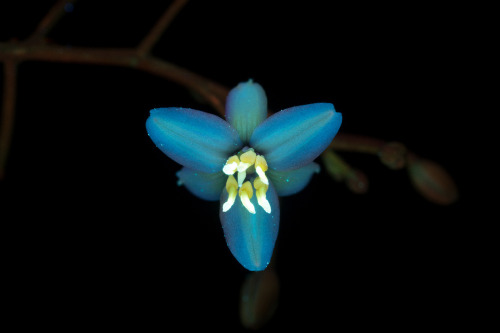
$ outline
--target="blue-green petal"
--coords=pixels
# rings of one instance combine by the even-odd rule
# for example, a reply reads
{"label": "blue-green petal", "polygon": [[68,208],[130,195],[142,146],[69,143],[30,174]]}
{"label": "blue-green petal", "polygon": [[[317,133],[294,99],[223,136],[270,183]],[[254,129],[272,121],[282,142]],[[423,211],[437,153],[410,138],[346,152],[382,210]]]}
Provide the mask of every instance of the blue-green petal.
{"label": "blue-green petal", "polygon": [[159,108],[150,111],[150,115],[146,122],[146,129],[151,139],[162,152],[178,163],[191,169],[208,173],[220,172],[229,156],[240,149],[242,145],[237,131],[221,118],[211,114],[187,108]]}
{"label": "blue-green petal", "polygon": [[270,262],[277,236],[279,227],[280,214],[278,197],[271,182],[270,182],[266,197],[270,204],[271,208],[271,213],[267,213],[258,205],[255,192],[251,200],[255,208],[256,214],[251,214],[243,205],[239,197],[237,197],[232,207],[226,212],[222,211],[223,203],[227,201],[228,193],[224,187],[221,197],[220,212],[220,217],[226,241],[231,252],[241,265],[251,271],[260,271],[265,269]]}
{"label": "blue-green petal", "polygon": [[323,152],[331,142],[338,131],[342,121],[342,113],[336,112],[333,104],[325,103],[312,104],[294,107],[283,110],[269,117],[255,129],[250,140],[250,144],[256,151],[265,156],[269,168],[276,170],[286,170],[298,168],[311,162]]}
{"label": "blue-green petal", "polygon": [[222,171],[214,173],[206,173],[193,170],[185,167],[176,173],[176,174],[179,179],[178,184],[183,185],[194,195],[204,200],[213,201],[219,201],[222,190],[225,186],[228,177]]}
{"label": "blue-green petal", "polygon": [[260,123],[266,119],[267,115],[267,98],[264,90],[259,84],[249,80],[250,81],[240,83],[229,92],[226,101],[226,120],[238,131],[240,138],[244,143],[248,143],[251,136],[254,130]]}
{"label": "blue-green petal", "polygon": [[312,162],[300,168],[295,169],[286,171],[278,171],[270,169],[266,172],[267,176],[272,182],[277,192],[278,196],[287,196],[295,194],[303,190],[307,186],[311,179],[314,174],[320,172],[320,166],[316,163]]}

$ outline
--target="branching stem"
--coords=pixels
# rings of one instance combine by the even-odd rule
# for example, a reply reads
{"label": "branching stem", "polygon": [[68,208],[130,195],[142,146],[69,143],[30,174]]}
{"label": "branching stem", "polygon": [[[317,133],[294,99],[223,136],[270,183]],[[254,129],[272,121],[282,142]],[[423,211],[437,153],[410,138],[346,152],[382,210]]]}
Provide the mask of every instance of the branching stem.
{"label": "branching stem", "polygon": [[[230,89],[202,76],[167,61],[152,56],[150,52],[161,36],[189,0],[174,0],[161,16],[149,32],[142,40],[136,48],[102,48],[68,47],[47,44],[45,40],[46,35],[64,14],[68,4],[73,4],[77,0],[58,0],[40,22],[31,36],[25,42],[0,42],[0,62],[4,62],[4,90],[2,108],[2,120],[0,138],[0,179],[3,178],[7,156],[11,140],[14,120],[16,88],[16,66],[23,61],[43,61],[63,63],[74,63],[124,67],[143,71],[169,80],[183,86],[201,97],[223,116],[225,111],[225,99]],[[349,151],[373,154],[378,154],[386,142],[372,138],[348,134],[338,134],[329,148],[339,151]]]}

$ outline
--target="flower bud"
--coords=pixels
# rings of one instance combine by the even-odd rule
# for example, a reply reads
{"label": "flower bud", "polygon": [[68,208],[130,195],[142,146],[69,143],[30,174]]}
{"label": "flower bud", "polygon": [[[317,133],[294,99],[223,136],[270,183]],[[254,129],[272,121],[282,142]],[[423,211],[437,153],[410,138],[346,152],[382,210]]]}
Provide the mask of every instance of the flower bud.
{"label": "flower bud", "polygon": [[456,185],[449,173],[440,165],[430,160],[416,158],[411,160],[408,169],[410,178],[414,186],[420,194],[430,201],[437,204],[446,205],[453,203],[458,199],[458,190]]}
{"label": "flower bud", "polygon": [[321,156],[326,170],[329,175],[336,181],[343,181],[346,177],[346,175],[350,172],[350,168],[338,155],[331,151],[332,150],[326,149]]}
{"label": "flower bud", "polygon": [[391,169],[396,170],[403,168],[406,164],[406,160],[407,150],[405,146],[401,143],[397,142],[390,142],[384,145],[383,145],[378,154],[379,157],[382,163]]}
{"label": "flower bud", "polygon": [[346,179],[346,184],[349,189],[350,190],[354,193],[359,194],[365,194],[368,190],[368,186],[369,184],[368,179],[365,173],[361,171],[356,169],[352,169],[352,170],[348,175]]}
{"label": "flower bud", "polygon": [[277,307],[279,292],[279,281],[277,276],[273,269],[270,267],[263,271],[253,272],[249,274],[244,283],[241,290],[240,307],[240,319],[243,326],[250,329],[258,329],[265,325],[272,317]]}

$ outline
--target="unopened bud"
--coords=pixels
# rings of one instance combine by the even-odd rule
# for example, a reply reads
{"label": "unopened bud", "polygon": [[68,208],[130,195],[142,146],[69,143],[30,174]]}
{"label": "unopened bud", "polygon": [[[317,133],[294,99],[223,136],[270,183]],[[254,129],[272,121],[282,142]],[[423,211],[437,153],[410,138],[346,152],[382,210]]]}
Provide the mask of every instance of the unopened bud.
{"label": "unopened bud", "polygon": [[329,175],[336,181],[341,181],[345,179],[347,174],[350,172],[350,168],[345,161],[336,154],[330,150],[326,150],[321,156],[326,170]]}
{"label": "unopened bud", "polygon": [[367,192],[368,188],[368,179],[366,175],[366,174],[359,170],[355,169],[353,169],[348,175],[346,179],[346,184],[349,189],[353,192],[357,194],[363,194]]}
{"label": "unopened bud", "polygon": [[406,164],[406,160],[407,150],[405,146],[401,143],[397,142],[390,142],[384,145],[383,145],[378,154],[380,159],[382,163],[391,169],[395,170],[403,168]]}
{"label": "unopened bud", "polygon": [[253,272],[249,274],[244,283],[241,290],[240,307],[240,319],[243,326],[250,329],[258,329],[265,325],[272,317],[276,309],[279,295],[279,281],[277,276],[273,269],[269,267],[263,271]]}
{"label": "unopened bud", "polygon": [[449,173],[440,165],[430,160],[416,158],[411,160],[408,168],[411,181],[414,186],[420,194],[430,201],[437,204],[446,205],[453,203],[458,199],[458,190],[456,185]]}

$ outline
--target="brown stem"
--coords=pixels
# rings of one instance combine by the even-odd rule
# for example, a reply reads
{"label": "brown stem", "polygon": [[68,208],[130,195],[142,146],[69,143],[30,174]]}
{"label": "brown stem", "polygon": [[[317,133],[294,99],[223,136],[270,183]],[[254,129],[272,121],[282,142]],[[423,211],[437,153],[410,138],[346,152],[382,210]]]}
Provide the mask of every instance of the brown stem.
{"label": "brown stem", "polygon": [[387,143],[382,140],[369,137],[362,136],[350,134],[341,133],[337,134],[335,138],[330,145],[330,147],[337,151],[345,151],[365,153],[374,154],[378,154],[383,146]]}
{"label": "brown stem", "polygon": [[[223,116],[225,111],[225,100],[228,93],[228,88],[195,73],[166,61],[151,56],[150,51],[165,30],[189,0],[174,0],[146,36],[142,39],[137,48],[108,48],[104,49],[86,48],[72,48],[45,44],[43,39],[64,13],[65,6],[69,3],[73,3],[77,0],[58,0],[48,13],[41,21],[29,39],[23,43],[0,43],[0,61],[4,63],[4,93],[2,119],[0,137],[0,180],[4,176],[6,161],[12,135],[15,108],[16,82],[16,67],[18,63],[27,60],[33,60],[66,63],[79,63],[126,67],[141,70],[165,78],[183,86],[200,96],[209,103]],[[384,141],[372,138],[348,134],[338,134],[329,147],[337,151],[346,151],[366,153],[378,155],[383,163],[394,169],[403,167],[413,155],[403,145],[396,143],[388,143]],[[337,158],[332,163],[334,176],[349,179],[364,179],[356,176],[362,175]],[[366,185],[361,190],[366,191]]]}
{"label": "brown stem", "polygon": [[[186,69],[149,55],[140,55],[136,49],[127,49],[111,48],[105,49],[83,48],[72,48],[42,44],[28,45],[29,44],[0,43],[0,61],[15,61],[34,60],[67,63],[80,63],[126,67],[140,70],[168,79],[179,84],[200,95],[208,102],[223,116],[225,111],[225,99],[229,91],[226,87]],[[382,149],[387,145],[385,141],[373,138],[349,134],[338,134],[329,147],[337,151],[348,151],[380,155]]]}
{"label": "brown stem", "polygon": [[181,67],[154,57],[145,57],[137,64],[136,68],[168,79],[177,83],[199,94],[218,111],[217,112],[223,116],[225,112],[225,100],[228,93],[229,89],[206,78]]}
{"label": "brown stem", "polygon": [[16,62],[12,60],[6,60],[4,63],[4,92],[3,96],[1,125],[0,130],[0,180],[4,178],[6,163],[11,141],[13,129],[15,110],[15,103],[17,74],[16,70],[17,66]]}
{"label": "brown stem", "polygon": [[32,35],[28,38],[27,43],[36,43],[41,42],[46,35],[53,27],[63,15],[65,11],[65,7],[69,4],[76,2],[76,0],[59,0],[49,11],[45,16],[40,22]]}
{"label": "brown stem", "polygon": [[0,43],[0,61],[4,61],[10,59],[18,61],[33,60],[66,63],[79,63],[103,65],[118,66],[138,69],[173,81],[203,96],[219,113],[224,114],[224,110],[225,98],[228,92],[227,88],[210,80],[181,67],[148,55],[143,56],[138,54],[137,50],[133,49],[125,49],[111,48],[105,49],[83,48],[71,48],[59,46],[43,45],[33,45],[6,43]]}
{"label": "brown stem", "polygon": [[161,36],[166,29],[177,15],[182,8],[187,4],[188,0],[175,0],[167,9],[156,23],[154,27],[150,31],[143,39],[137,48],[138,54],[143,55],[148,54],[151,49]]}

